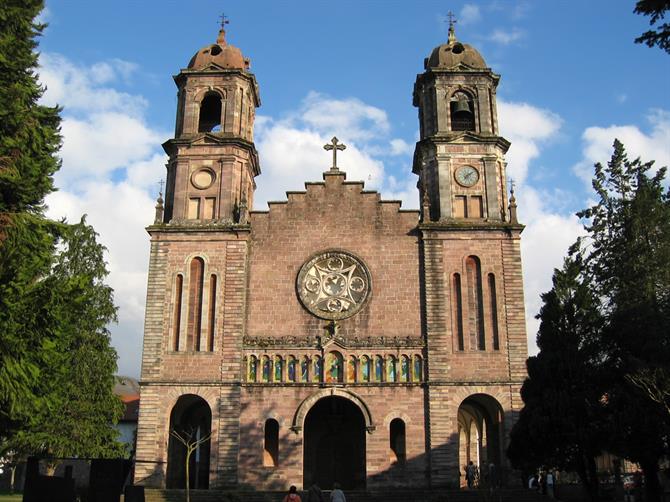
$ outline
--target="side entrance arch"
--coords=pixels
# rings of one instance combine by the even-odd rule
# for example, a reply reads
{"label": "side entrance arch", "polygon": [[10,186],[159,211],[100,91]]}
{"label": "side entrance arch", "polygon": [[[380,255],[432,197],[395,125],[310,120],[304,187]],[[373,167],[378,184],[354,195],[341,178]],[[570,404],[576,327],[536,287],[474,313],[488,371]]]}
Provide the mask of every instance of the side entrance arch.
{"label": "side entrance arch", "polygon": [[[174,406],[170,416],[167,471],[166,488],[186,488],[186,476],[185,461],[186,451],[185,446],[172,435],[173,430],[183,436],[191,436],[194,441],[206,437],[211,433],[211,410],[206,401],[200,397],[192,394],[188,394],[180,397]],[[211,438],[201,443],[191,455],[189,465],[190,489],[207,489],[209,484],[210,458],[210,448]]]}
{"label": "side entrance arch", "polygon": [[359,406],[347,398],[335,395],[331,395],[317,400],[307,413],[304,422],[303,465],[303,485],[306,489],[316,482],[322,489],[332,489],[334,482],[339,483],[343,489],[350,490],[364,489],[366,480],[366,420]]}

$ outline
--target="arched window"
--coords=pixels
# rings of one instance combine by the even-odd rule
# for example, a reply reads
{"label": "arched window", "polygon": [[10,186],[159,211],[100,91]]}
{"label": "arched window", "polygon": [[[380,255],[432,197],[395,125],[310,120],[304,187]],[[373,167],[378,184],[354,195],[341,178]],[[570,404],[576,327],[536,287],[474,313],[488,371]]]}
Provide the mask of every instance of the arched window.
{"label": "arched window", "polygon": [[220,130],[221,126],[222,104],[221,96],[214,92],[208,92],[200,103],[199,119],[198,132],[211,132],[216,129]]}
{"label": "arched window", "polygon": [[183,275],[177,274],[175,282],[175,297],[174,301],[173,324],[173,343],[172,347],[174,351],[179,351],[179,342],[181,323],[182,296],[183,282]]}
{"label": "arched window", "polygon": [[381,382],[383,381],[384,369],[384,362],[382,357],[378,355],[379,356],[375,356],[375,367],[374,378],[375,382]]}
{"label": "arched window", "polygon": [[266,355],[262,357],[262,382],[270,382],[272,374],[272,362],[270,358]]}
{"label": "arched window", "polygon": [[417,382],[421,382],[423,379],[423,364],[422,357],[418,355],[414,355],[413,362],[413,374],[412,372],[413,381]]}
{"label": "arched window", "polygon": [[191,260],[189,280],[188,309],[189,313],[188,317],[187,336],[187,350],[194,350],[199,351],[201,347],[200,342],[202,315],[203,285],[204,263],[203,258],[197,257]]}
{"label": "arched window", "polygon": [[278,467],[278,458],[279,440],[278,436],[279,432],[279,425],[277,421],[273,419],[269,419],[265,421],[264,440],[263,463],[264,467]]}
{"label": "arched window", "polygon": [[319,382],[323,382],[323,360],[321,356],[316,356],[314,359],[314,381]]}
{"label": "arched window", "polygon": [[309,374],[310,362],[309,358],[306,356],[302,359],[301,363],[300,374],[300,381],[303,382],[308,382],[309,380]]}
{"label": "arched window", "polygon": [[257,373],[258,361],[256,357],[257,356],[252,355],[249,357],[248,376],[248,381],[251,382],[256,382],[257,380]]}
{"label": "arched window", "polygon": [[491,325],[493,340],[493,350],[499,350],[499,334],[497,310],[497,302],[496,285],[495,276],[492,272],[488,274],[489,297],[490,299]]}
{"label": "arched window", "polygon": [[402,465],[406,462],[406,437],[405,424],[403,420],[396,418],[391,421],[390,426],[390,459],[391,463],[396,463]]}
{"label": "arched window", "polygon": [[343,369],[344,371],[343,356],[338,352],[335,351],[328,353],[327,358],[326,375],[326,382],[343,382]]}
{"label": "arched window", "polygon": [[467,288],[469,319],[470,347],[480,350],[485,350],[484,318],[483,311],[482,285],[481,264],[479,258],[475,256],[469,256],[466,260]]}
{"label": "arched window", "polygon": [[361,357],[361,376],[363,382],[370,382],[371,366],[371,362],[368,356],[365,355]]}
{"label": "arched window", "polygon": [[348,363],[347,368],[347,382],[352,382],[352,383],[357,381],[357,360],[355,356],[351,356]]}
{"label": "arched window", "polygon": [[208,310],[209,308],[208,321],[208,329],[207,350],[211,352],[214,350],[214,346],[215,324],[216,318],[215,314],[216,310],[216,300],[217,278],[213,273],[210,277],[209,302]]}
{"label": "arched window", "polygon": [[387,375],[386,382],[395,382],[397,375],[397,359],[392,355],[387,357],[386,363],[387,367]]}
{"label": "arched window", "polygon": [[402,355],[400,365],[400,382],[408,382],[410,379],[410,366],[409,357],[406,355]]}
{"label": "arched window", "polygon": [[458,90],[452,97],[450,101],[450,108],[451,130],[454,131],[474,131],[475,127],[474,110],[473,101],[469,94]]}
{"label": "arched window", "polygon": [[283,380],[283,370],[284,366],[283,364],[284,362],[281,356],[277,355],[275,358],[274,365],[274,382],[282,382]]}
{"label": "arched window", "polygon": [[462,300],[461,277],[459,273],[454,273],[452,280],[452,317],[453,329],[456,335],[456,342],[459,351],[464,351],[463,318]]}
{"label": "arched window", "polygon": [[288,376],[288,381],[291,382],[296,382],[296,370],[297,362],[295,357],[291,355],[288,360],[287,370]]}

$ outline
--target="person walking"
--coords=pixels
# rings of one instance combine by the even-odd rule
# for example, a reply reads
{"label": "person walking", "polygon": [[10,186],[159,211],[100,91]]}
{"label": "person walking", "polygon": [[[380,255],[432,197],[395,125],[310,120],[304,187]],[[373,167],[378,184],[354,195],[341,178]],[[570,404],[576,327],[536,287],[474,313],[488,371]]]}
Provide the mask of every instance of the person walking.
{"label": "person walking", "polygon": [[335,482],[333,485],[333,489],[330,495],[330,502],[346,502],[346,498],[343,492],[340,488],[340,487],[339,483]]}
{"label": "person walking", "polygon": [[313,484],[309,489],[307,496],[307,502],[325,502],[324,498],[323,493],[320,488],[317,484]]}
{"label": "person walking", "polygon": [[284,497],[283,502],[302,502],[301,497],[297,494],[297,490],[296,486],[292,485],[289,490],[288,494]]}
{"label": "person walking", "polygon": [[475,476],[475,467],[472,461],[470,461],[467,465],[465,471],[466,479],[468,488],[472,488],[474,484]]}
{"label": "person walking", "polygon": [[554,485],[555,481],[553,472],[552,470],[548,470],[545,477],[546,488],[547,490],[547,494],[551,499],[555,498]]}

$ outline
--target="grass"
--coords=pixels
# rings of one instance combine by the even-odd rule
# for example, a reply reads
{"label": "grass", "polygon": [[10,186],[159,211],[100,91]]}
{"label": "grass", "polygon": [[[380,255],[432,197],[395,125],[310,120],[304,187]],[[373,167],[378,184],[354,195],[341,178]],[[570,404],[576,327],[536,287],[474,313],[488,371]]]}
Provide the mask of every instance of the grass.
{"label": "grass", "polygon": [[21,502],[22,500],[22,494],[12,494],[0,493],[0,502]]}

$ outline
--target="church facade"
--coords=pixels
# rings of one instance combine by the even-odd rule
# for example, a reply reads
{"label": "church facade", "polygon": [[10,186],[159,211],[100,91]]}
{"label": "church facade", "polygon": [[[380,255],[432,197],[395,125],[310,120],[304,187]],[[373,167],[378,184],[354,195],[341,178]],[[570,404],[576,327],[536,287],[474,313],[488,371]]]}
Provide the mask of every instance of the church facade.
{"label": "church facade", "polygon": [[254,110],[260,106],[259,86],[240,50],[227,43],[222,29],[216,42],[201,49],[176,77],[178,96],[175,136],[163,145],[169,156],[165,201],[159,198],[154,225],[148,227],[151,243],[142,368],[135,483],[158,487],[183,488],[186,478],[184,442],[198,443],[189,463],[190,487],[217,489],[249,486],[262,490],[285,489],[290,483],[306,488],[315,483],[328,490],[337,481],[346,489],[431,488],[464,485],[463,466],[472,461],[483,473],[492,462],[502,476],[508,466],[504,453],[510,429],[520,408],[527,350],[520,249],[522,226],[517,222],[514,198],[508,199],[504,155],[510,144],[499,134],[495,93],[499,79],[474,48],[457,40],[451,27],[448,42],[432,50],[415,82],[413,101],[419,112],[420,134],[412,164],[421,200],[421,210],[401,210],[400,202],[382,200],[379,193],[365,189],[363,182],[348,180],[335,157],[346,156],[336,138],[326,147],[323,180],[306,182],[304,191],[288,192],[286,201],[269,203],[269,211],[251,211],[256,183],[262,183],[261,166],[253,141]]}

